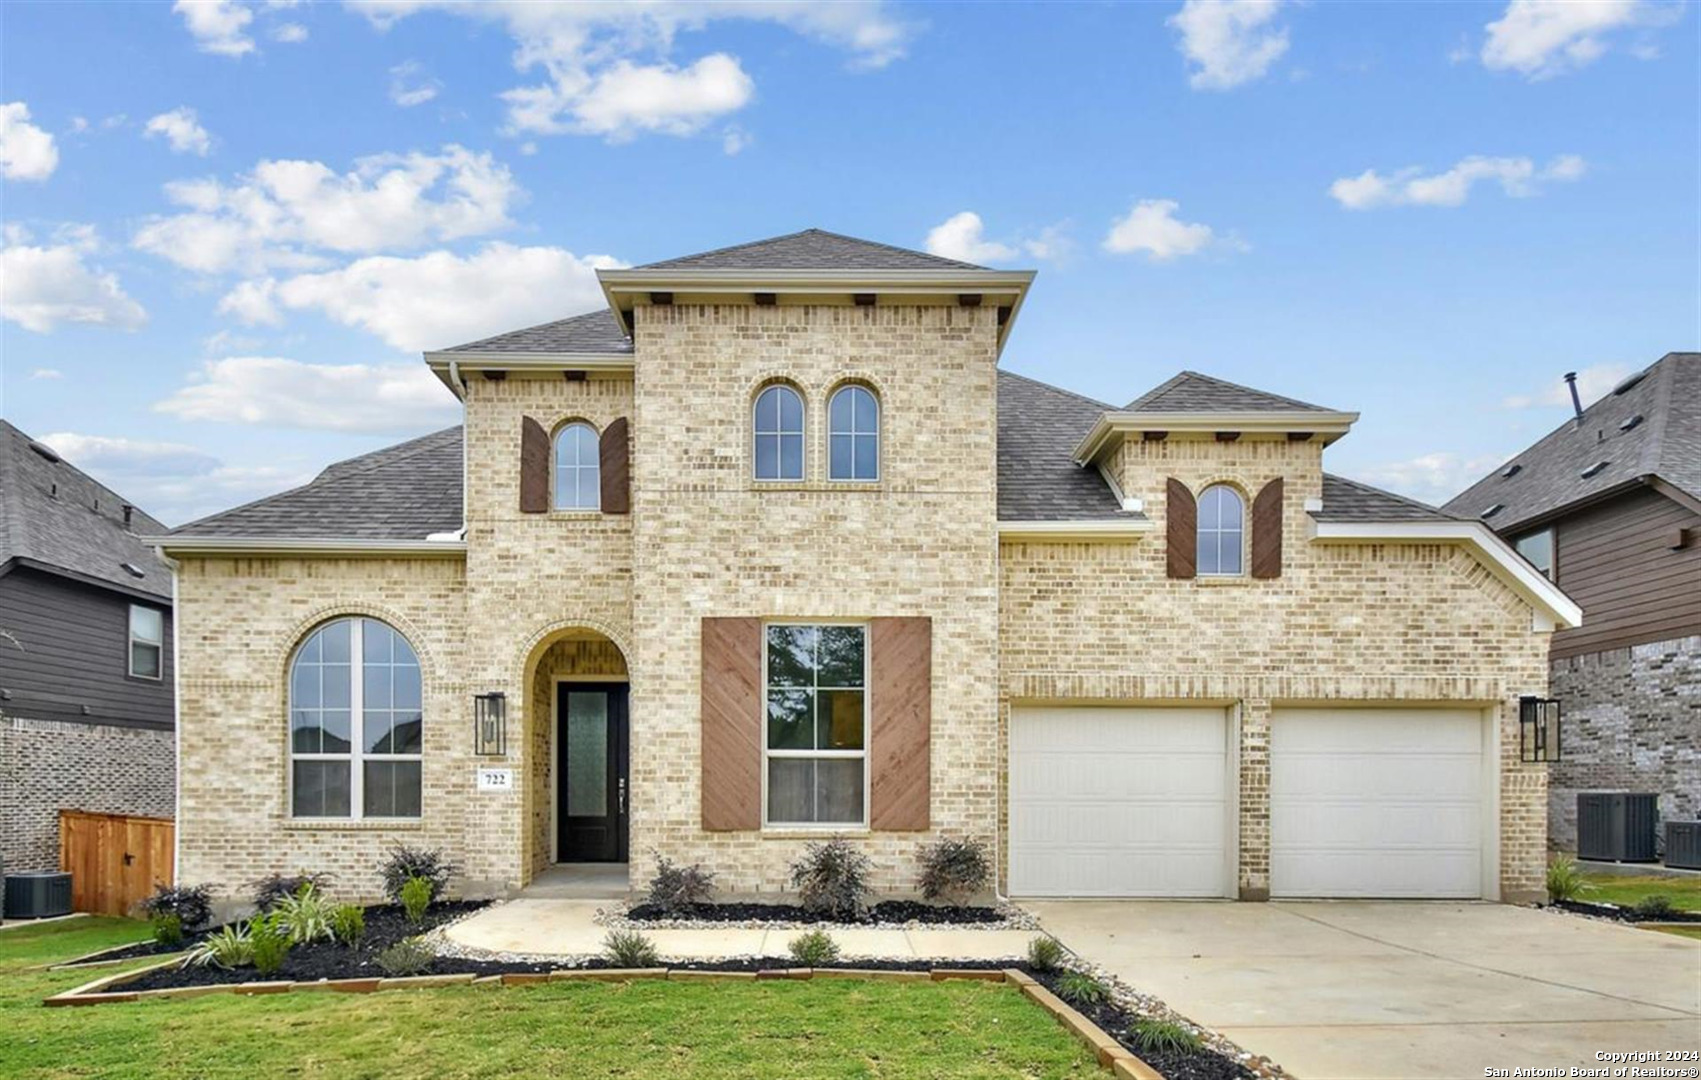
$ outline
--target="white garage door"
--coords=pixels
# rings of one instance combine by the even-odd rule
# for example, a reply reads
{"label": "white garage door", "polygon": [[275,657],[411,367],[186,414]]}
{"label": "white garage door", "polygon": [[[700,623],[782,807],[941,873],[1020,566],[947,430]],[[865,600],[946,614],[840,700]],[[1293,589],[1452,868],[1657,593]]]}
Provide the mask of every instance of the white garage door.
{"label": "white garage door", "polygon": [[1154,708],[1038,707],[1013,710],[1010,737],[1010,890],[1014,896],[1228,896],[1227,724],[1225,710],[1212,708]]}
{"label": "white garage door", "polygon": [[1487,818],[1483,715],[1478,709],[1348,709],[1276,710],[1271,723],[1271,894],[1293,897],[1477,898],[1483,895],[1483,834]]}

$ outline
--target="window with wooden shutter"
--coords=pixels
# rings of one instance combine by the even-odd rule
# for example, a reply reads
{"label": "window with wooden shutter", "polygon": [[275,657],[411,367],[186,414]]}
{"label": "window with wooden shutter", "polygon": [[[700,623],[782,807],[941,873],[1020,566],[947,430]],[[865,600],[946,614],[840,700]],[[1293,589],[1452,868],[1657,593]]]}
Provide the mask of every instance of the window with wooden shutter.
{"label": "window with wooden shutter", "polygon": [[1251,576],[1258,579],[1280,578],[1283,553],[1283,510],[1284,482],[1282,478],[1276,478],[1265,485],[1255,498],[1252,509]]}
{"label": "window with wooden shutter", "polygon": [[1178,479],[1168,478],[1166,492],[1167,544],[1167,577],[1190,580],[1196,576],[1197,542],[1197,506],[1191,490]]}
{"label": "window with wooden shutter", "polygon": [[601,509],[604,513],[625,514],[630,513],[630,496],[628,419],[621,417],[610,422],[603,430],[600,441],[600,459]]}
{"label": "window with wooden shutter", "polygon": [[870,620],[870,727],[867,764],[871,771],[869,824],[872,829],[900,831],[925,830],[930,826],[930,759],[932,680],[931,618],[924,617],[889,617]]}
{"label": "window with wooden shutter", "polygon": [[754,830],[761,826],[761,770],[763,761],[762,624],[757,618],[706,617],[701,622],[700,755],[702,828],[713,831]]}
{"label": "window with wooden shutter", "polygon": [[519,496],[521,513],[543,513],[548,511],[550,504],[550,467],[551,445],[549,436],[540,423],[530,417],[523,417],[521,422]]}

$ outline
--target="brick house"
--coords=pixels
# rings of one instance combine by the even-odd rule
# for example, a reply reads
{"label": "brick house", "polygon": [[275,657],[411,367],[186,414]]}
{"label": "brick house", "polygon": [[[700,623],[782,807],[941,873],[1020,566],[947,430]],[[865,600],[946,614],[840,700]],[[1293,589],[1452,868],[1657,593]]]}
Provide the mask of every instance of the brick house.
{"label": "brick house", "polygon": [[1549,682],[1565,716],[1563,757],[1550,768],[1549,837],[1554,847],[1575,851],[1577,794],[1594,789],[1658,793],[1661,822],[1701,819],[1701,353],[1671,353],[1623,382],[1576,416],[1454,498],[1446,510],[1486,522],[1583,607],[1588,624],[1552,635]]}
{"label": "brick house", "polygon": [[[1517,699],[1545,691],[1549,632],[1577,623],[1576,607],[1483,526],[1323,473],[1322,454],[1357,417],[1186,372],[1122,409],[997,370],[1033,277],[814,231],[600,275],[609,309],[428,354],[425,362],[464,403],[464,425],[333,466],[305,487],[185,526],[163,544],[178,566],[182,730],[180,878],[230,882],[294,866],[332,871],[345,887],[371,889],[384,848],[396,839],[442,847],[462,868],[464,892],[507,893],[559,862],[623,862],[641,887],[653,852],[711,868],[729,892],[775,892],[806,842],[840,833],[871,857],[880,889],[911,888],[919,845],[941,835],[981,838],[997,855],[1000,891],[1014,895],[1531,897],[1543,876],[1546,767],[1519,763]],[[501,709],[501,745],[474,730]]]}

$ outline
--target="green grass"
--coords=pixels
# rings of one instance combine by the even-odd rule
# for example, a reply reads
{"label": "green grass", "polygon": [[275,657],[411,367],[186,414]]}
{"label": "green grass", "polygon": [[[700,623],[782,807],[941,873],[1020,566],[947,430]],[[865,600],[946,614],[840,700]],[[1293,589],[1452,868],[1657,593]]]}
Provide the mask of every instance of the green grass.
{"label": "green grass", "polygon": [[556,1077],[672,1080],[684,1076],[906,1080],[976,1078],[1097,1080],[1101,1075],[1089,1053],[1048,1015],[1011,988],[979,982],[814,981],[561,983],[503,989],[462,987],[359,995],[302,993],[247,998],[217,996],[60,1009],[42,1008],[41,999],[116,969],[46,972],[41,965],[148,936],[145,924],[116,919],[90,918],[0,932],[0,1021],[7,1079],[295,1076],[387,1080],[414,1077]]}
{"label": "green grass", "polygon": [[1687,877],[1619,876],[1607,874],[1587,874],[1586,879],[1592,887],[1583,893],[1580,899],[1590,902],[1605,902],[1630,907],[1650,895],[1664,895],[1670,898],[1674,907],[1680,910],[1701,912],[1701,877]]}
{"label": "green grass", "polygon": [[1701,926],[1689,926],[1664,925],[1649,928],[1661,932],[1677,936],[1701,940]]}

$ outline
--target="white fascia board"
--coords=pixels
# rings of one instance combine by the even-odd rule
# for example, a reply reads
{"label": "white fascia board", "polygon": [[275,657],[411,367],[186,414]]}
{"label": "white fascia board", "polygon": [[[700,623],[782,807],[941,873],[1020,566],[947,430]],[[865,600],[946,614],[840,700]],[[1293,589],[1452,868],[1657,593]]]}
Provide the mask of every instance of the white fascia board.
{"label": "white fascia board", "polygon": [[1534,608],[1533,628],[1539,630],[1567,629],[1581,626],[1583,614],[1580,606],[1515,552],[1513,548],[1482,523],[1469,521],[1401,522],[1322,522],[1312,521],[1313,540],[1320,542],[1355,543],[1452,543],[1469,547],[1492,572]]}
{"label": "white fascia board", "polygon": [[1121,543],[1137,541],[1155,527],[1150,519],[1136,519],[1029,521],[999,521],[996,526],[1000,541],[1076,542]]}
{"label": "white fascia board", "polygon": [[1359,417],[1359,413],[1294,410],[1290,411],[1223,412],[1134,412],[1110,411],[1102,414],[1076,448],[1073,455],[1077,463],[1085,465],[1096,459],[1115,436],[1147,431],[1212,433],[1222,431],[1249,433],[1277,433],[1300,432],[1339,436],[1348,433]]}
{"label": "white fascia board", "polygon": [[164,556],[269,555],[301,555],[367,557],[418,557],[465,558],[467,547],[465,540],[397,540],[322,538],[282,538],[184,535],[162,538],[152,546]]}
{"label": "white fascia board", "polygon": [[634,357],[630,354],[608,353],[572,353],[428,352],[423,355],[428,368],[461,400],[465,401],[465,378],[463,371],[478,371],[488,369],[553,372],[576,370],[630,374],[634,369]]}

